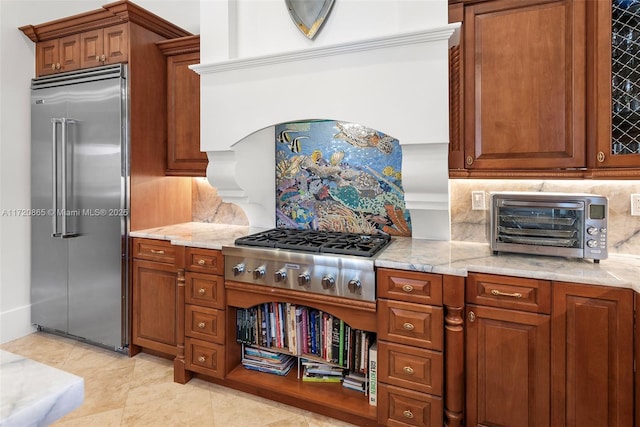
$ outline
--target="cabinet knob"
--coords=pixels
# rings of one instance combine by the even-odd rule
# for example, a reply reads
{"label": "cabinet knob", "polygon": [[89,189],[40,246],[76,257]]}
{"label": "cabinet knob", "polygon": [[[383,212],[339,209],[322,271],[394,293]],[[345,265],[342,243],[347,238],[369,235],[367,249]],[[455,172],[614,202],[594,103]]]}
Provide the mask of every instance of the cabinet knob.
{"label": "cabinet knob", "polygon": [[403,324],[403,328],[408,331],[410,331],[414,330],[415,327],[414,326],[412,323],[407,322]]}
{"label": "cabinet knob", "polygon": [[474,161],[473,157],[471,156],[467,156],[466,160],[466,164],[468,165],[472,165]]}
{"label": "cabinet knob", "polygon": [[605,158],[605,156],[604,152],[601,151],[597,153],[597,161],[601,163],[604,162]]}
{"label": "cabinet knob", "polygon": [[414,287],[412,285],[406,284],[402,286],[402,290],[407,293],[411,293],[414,289]]}
{"label": "cabinet knob", "polygon": [[470,322],[474,322],[476,318],[476,316],[474,312],[472,311],[471,310],[468,314],[468,319]]}
{"label": "cabinet knob", "polygon": [[197,262],[198,264],[202,266],[205,265],[206,261],[203,259],[199,259]]}
{"label": "cabinet knob", "polygon": [[56,70],[56,65],[54,62],[51,66],[52,71],[53,70]]}
{"label": "cabinet knob", "polygon": [[98,55],[96,55],[95,59],[98,63],[100,60],[100,56]]}
{"label": "cabinet knob", "polygon": [[198,292],[200,295],[204,295],[206,294],[206,290],[204,288],[200,288],[198,291]]}
{"label": "cabinet knob", "polygon": [[414,417],[414,416],[411,410],[407,410],[403,411],[404,418],[413,419]]}
{"label": "cabinet knob", "polygon": [[198,362],[203,363],[206,361],[206,357],[204,355],[200,355],[198,358]]}
{"label": "cabinet knob", "polygon": [[405,366],[404,368],[403,366],[403,372],[409,375],[413,375],[414,374],[414,370],[413,368],[409,366]]}
{"label": "cabinet knob", "polygon": [[103,63],[106,59],[106,56],[104,54],[100,56],[102,57],[100,58],[102,62],[103,60]]}
{"label": "cabinet knob", "polygon": [[206,326],[206,322],[200,322],[199,324],[198,322],[198,326],[200,329],[204,329]]}

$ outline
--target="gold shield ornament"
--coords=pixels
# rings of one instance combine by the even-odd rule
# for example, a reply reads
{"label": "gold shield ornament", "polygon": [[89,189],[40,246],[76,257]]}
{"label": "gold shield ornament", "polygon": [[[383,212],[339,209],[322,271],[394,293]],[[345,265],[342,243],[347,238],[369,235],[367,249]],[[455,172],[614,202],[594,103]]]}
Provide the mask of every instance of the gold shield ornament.
{"label": "gold shield ornament", "polygon": [[290,15],[295,24],[302,33],[308,38],[313,40],[327,18],[335,0],[285,0],[286,5]]}

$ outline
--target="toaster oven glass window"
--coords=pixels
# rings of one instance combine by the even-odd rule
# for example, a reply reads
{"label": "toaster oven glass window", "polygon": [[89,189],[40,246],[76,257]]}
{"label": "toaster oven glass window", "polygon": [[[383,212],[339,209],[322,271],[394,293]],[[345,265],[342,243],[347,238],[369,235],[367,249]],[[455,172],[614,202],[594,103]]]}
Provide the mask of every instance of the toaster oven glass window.
{"label": "toaster oven glass window", "polygon": [[553,208],[537,207],[504,207],[499,210],[498,217],[498,241],[508,243],[527,245],[547,246],[573,248],[582,248],[583,220],[584,211],[579,209]]}

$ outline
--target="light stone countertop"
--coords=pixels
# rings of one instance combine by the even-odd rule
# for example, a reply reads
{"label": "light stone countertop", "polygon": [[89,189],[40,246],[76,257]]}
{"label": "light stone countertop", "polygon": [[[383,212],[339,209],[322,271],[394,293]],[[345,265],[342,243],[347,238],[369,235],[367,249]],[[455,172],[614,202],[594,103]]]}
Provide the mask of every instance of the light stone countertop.
{"label": "light stone countertop", "polygon": [[84,379],[80,377],[6,351],[0,350],[0,427],[10,427],[47,426],[78,407],[84,402]]}
{"label": "light stone countertop", "polygon": [[[640,256],[609,254],[609,258],[598,263],[588,260],[529,255],[505,254],[494,255],[488,244],[429,240],[393,237],[391,244],[375,258],[375,265],[379,267],[462,276],[467,276],[469,272],[487,273],[550,280],[630,288],[640,293]],[[216,249],[233,245],[236,238],[264,230],[245,226],[214,224],[192,222],[131,232],[129,236],[168,240],[177,245]]]}

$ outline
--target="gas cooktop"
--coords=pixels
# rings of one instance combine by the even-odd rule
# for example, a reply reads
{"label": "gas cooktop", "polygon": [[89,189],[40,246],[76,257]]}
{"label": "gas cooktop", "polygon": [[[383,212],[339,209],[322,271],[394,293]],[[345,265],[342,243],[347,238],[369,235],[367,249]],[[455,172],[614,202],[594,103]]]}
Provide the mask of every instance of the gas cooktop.
{"label": "gas cooktop", "polygon": [[331,254],[338,254],[371,257],[380,251],[391,242],[390,235],[371,235],[342,232],[323,231],[303,229],[272,229],[245,236],[235,240],[235,246],[251,246],[255,247],[285,249],[298,251]]}

